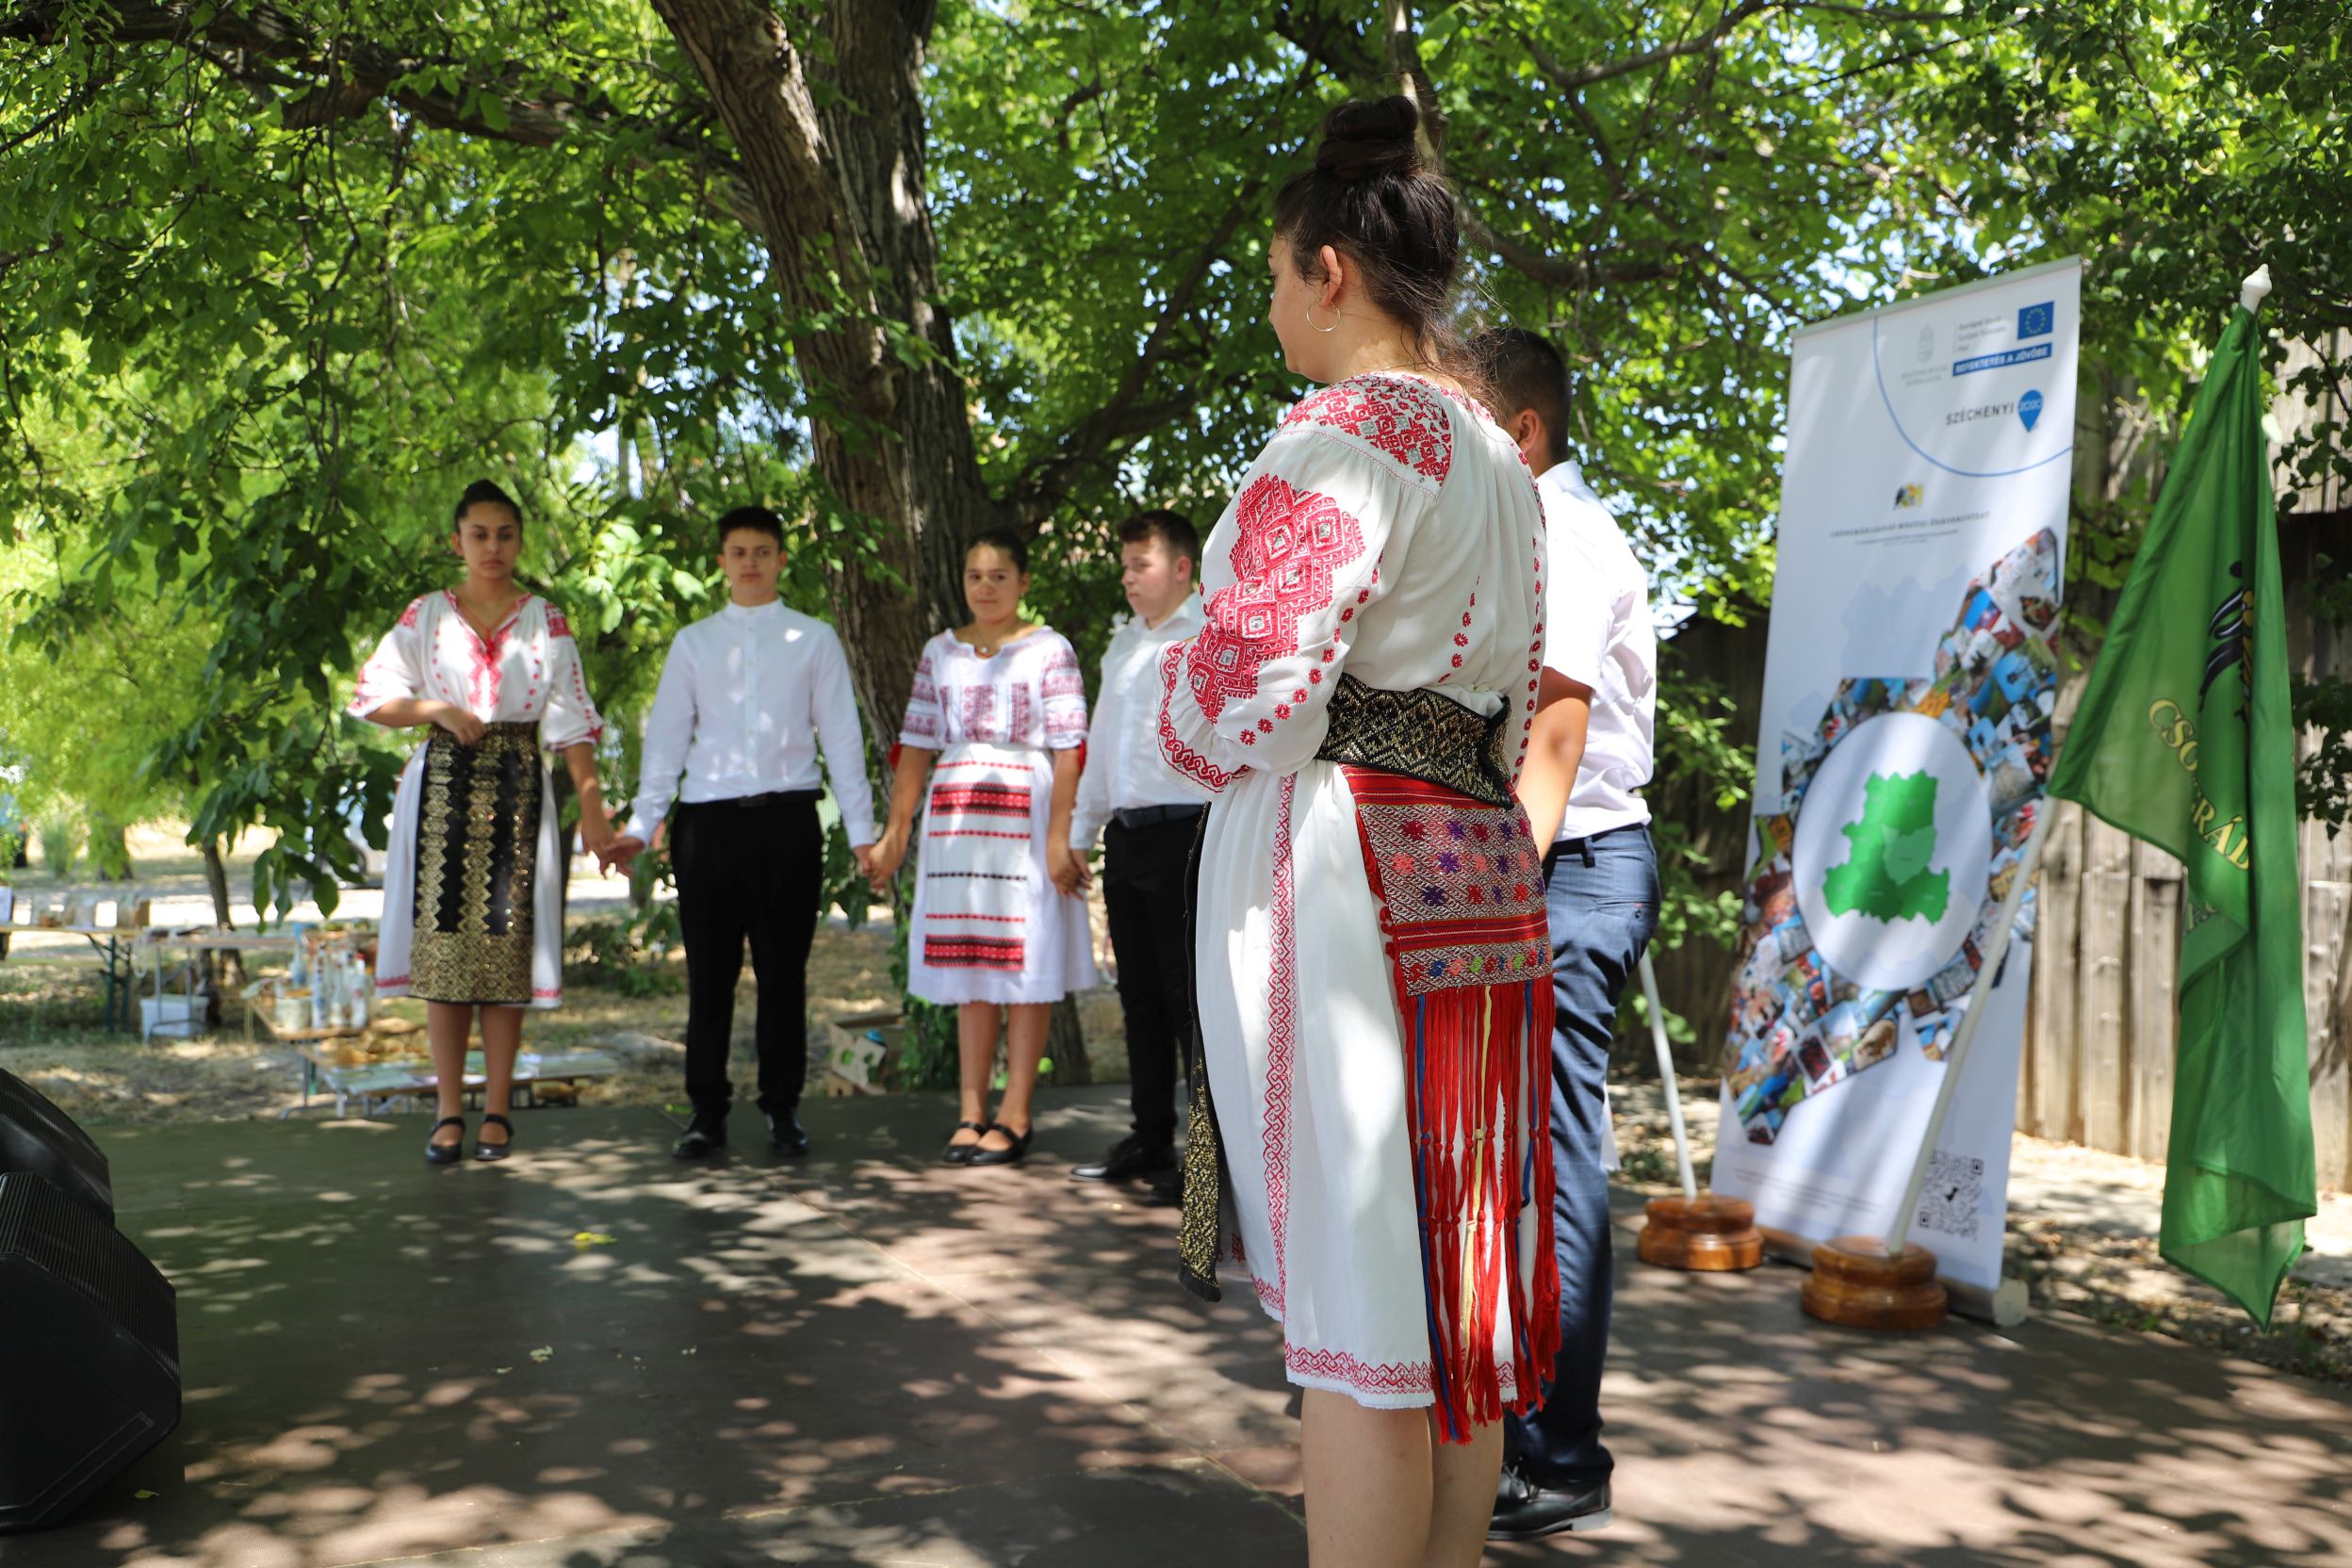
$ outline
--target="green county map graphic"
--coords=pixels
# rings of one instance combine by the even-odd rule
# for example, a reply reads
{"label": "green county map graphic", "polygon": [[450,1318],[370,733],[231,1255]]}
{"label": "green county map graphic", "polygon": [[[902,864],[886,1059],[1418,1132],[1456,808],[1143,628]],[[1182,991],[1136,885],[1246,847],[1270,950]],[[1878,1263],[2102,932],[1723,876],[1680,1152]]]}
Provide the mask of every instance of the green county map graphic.
{"label": "green county map graphic", "polygon": [[1866,781],[1863,815],[1840,829],[1851,844],[1847,861],[1827,871],[1822,889],[1828,907],[1837,914],[1855,912],[1886,922],[1916,917],[1932,923],[1941,920],[1947,908],[1950,873],[1926,871],[1936,845],[1934,821],[1937,783],[1934,774],[1923,772],[1903,775],[1870,775]]}

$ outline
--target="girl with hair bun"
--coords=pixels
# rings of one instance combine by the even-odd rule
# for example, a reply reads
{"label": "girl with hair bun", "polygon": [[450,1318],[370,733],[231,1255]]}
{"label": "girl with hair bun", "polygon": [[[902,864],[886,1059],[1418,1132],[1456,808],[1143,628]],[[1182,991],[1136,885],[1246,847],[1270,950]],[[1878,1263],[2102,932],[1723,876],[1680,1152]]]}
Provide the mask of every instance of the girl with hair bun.
{"label": "girl with hair bun", "polygon": [[1504,1411],[1533,1408],[1560,1334],[1549,1143],[1551,988],[1541,859],[1513,792],[1536,706],[1545,560],[1542,511],[1528,469],[1453,369],[1447,314],[1461,253],[1453,194],[1416,152],[1414,105],[1396,97],[1331,110],[1314,166],[1286,181],[1276,197],[1269,317],[1290,369],[1321,386],[1292,408],[1242,479],[1203,555],[1204,629],[1163,656],[1162,753],[1214,797],[1200,849],[1196,956],[1203,1057],[1185,1158],[1182,1268],[1188,1285],[1214,1298],[1219,1266],[1244,1273],[1282,1330],[1289,1380],[1300,1386],[1310,1561],[1318,1565],[1468,1565],[1478,1561],[1495,1498]]}
{"label": "girl with hair bun", "polygon": [[431,727],[401,775],[389,846],[378,953],[377,996],[425,998],[439,1118],[428,1137],[427,1163],[449,1165],[465,1157],[464,1079],[468,1040],[477,1008],[486,1069],[477,1159],[498,1160],[509,1154],[514,1129],[507,1117],[524,1010],[560,1005],[563,892],[568,864],[543,749],[562,753],[580,802],[583,841],[601,858],[614,838],[600,799],[593,751],[603,726],[587,692],[577,647],[564,613],[514,581],[523,531],[518,505],[497,484],[482,479],[466,487],[455,508],[449,547],[466,566],[460,585],[413,600],[362,669],[349,710],[385,727]]}

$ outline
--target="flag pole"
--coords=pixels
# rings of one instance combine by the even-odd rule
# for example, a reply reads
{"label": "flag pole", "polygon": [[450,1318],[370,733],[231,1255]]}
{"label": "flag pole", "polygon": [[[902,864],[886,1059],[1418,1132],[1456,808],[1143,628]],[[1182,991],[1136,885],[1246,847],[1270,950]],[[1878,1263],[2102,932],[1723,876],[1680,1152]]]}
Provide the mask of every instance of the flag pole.
{"label": "flag pole", "polygon": [[2016,914],[2037,869],[2040,851],[2055,815],[2054,803],[2046,795],[2038,804],[2035,820],[2021,851],[2015,874],[1997,913],[1994,929],[1972,987],[1967,1009],[1945,1060],[1945,1072],[1903,1198],[1885,1240],[1889,1256],[1903,1252],[1969,1049],[1984,1017],[1989,994],[2001,972],[2013,933]]}
{"label": "flag pole", "polygon": [[1678,1082],[1664,1021],[1656,974],[1650,952],[1645,945],[1640,960],[1640,972],[1676,1158],[1681,1191],[1686,1201],[1695,1201],[1698,1194],[1678,1087]]}

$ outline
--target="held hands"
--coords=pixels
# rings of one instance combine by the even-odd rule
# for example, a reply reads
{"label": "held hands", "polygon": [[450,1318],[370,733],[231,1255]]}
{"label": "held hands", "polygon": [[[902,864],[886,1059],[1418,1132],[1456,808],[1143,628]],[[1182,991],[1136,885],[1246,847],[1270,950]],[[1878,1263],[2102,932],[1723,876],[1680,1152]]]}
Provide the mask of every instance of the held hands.
{"label": "held hands", "polygon": [[876,896],[887,897],[897,872],[903,862],[906,851],[907,832],[904,827],[893,826],[885,830],[880,840],[865,849],[861,865]]}
{"label": "held hands", "polygon": [[1065,895],[1075,896],[1082,894],[1091,884],[1091,871],[1084,856],[1063,841],[1049,841],[1047,852],[1049,876],[1057,890]]}
{"label": "held hands", "polygon": [[605,850],[598,857],[600,870],[607,872],[617,870],[626,874],[631,870],[635,858],[646,849],[645,841],[633,835],[622,835],[610,840]]}
{"label": "held hands", "polygon": [[617,840],[609,821],[600,808],[584,813],[580,827],[584,849],[596,858],[600,869],[608,869],[612,862]]}
{"label": "held hands", "polygon": [[479,743],[486,732],[485,723],[468,710],[454,704],[441,702],[432,716],[432,723],[449,732],[461,745],[471,746]]}

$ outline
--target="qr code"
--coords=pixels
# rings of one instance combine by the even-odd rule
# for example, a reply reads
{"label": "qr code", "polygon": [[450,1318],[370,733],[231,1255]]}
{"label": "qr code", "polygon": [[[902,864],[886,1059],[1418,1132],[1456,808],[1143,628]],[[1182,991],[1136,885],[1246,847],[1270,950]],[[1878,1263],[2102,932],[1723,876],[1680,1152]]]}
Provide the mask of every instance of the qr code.
{"label": "qr code", "polygon": [[1959,1238],[1973,1239],[1978,1233],[1984,1168],[1983,1159],[1953,1156],[1939,1151],[1933,1153],[1919,1208],[1915,1222],[1918,1227]]}

